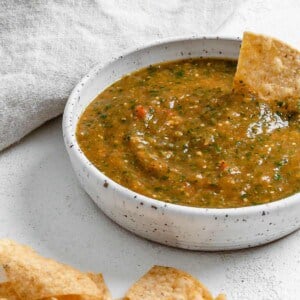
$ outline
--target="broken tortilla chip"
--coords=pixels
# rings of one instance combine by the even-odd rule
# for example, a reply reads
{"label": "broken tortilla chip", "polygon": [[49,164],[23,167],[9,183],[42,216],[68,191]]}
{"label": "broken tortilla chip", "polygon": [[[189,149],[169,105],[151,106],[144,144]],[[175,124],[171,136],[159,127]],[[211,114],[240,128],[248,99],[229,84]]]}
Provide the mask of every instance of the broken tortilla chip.
{"label": "broken tortilla chip", "polygon": [[124,300],[153,300],[151,299],[162,300],[184,299],[189,300],[214,300],[211,294],[203,284],[189,274],[180,270],[174,268],[161,266],[154,266],[130,288],[125,296]]}
{"label": "broken tortilla chip", "polygon": [[275,105],[280,108],[284,108],[288,111],[299,111],[300,102],[300,52],[286,44],[276,39],[262,35],[258,35],[250,32],[245,32],[243,38],[238,61],[237,70],[234,78],[233,89],[235,93],[249,94],[256,96],[261,100],[267,102],[271,105]]}
{"label": "broken tortilla chip", "polygon": [[[7,278],[17,295],[23,300],[48,299],[74,299],[105,300],[110,298],[104,298],[102,293],[103,287],[99,288],[101,286],[99,274],[94,276],[98,276],[97,283],[91,278],[91,274],[83,273],[69,266],[62,264],[50,259],[44,258],[39,255],[29,247],[21,245],[9,240],[0,240],[0,263],[4,268]],[[101,282],[104,286],[104,281]]]}

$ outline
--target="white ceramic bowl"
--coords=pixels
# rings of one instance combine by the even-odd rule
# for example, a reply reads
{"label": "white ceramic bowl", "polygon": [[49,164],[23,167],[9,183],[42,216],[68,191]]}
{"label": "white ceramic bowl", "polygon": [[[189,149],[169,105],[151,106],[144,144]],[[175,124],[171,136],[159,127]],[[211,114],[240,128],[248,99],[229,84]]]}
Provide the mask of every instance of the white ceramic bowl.
{"label": "white ceramic bowl", "polygon": [[212,37],[193,38],[170,40],[156,43],[142,49],[138,49],[118,58],[104,66],[98,66],[91,70],[77,85],[70,96],[65,109],[63,121],[64,140],[74,169],[82,186],[104,213],[120,225],[134,233],[147,239],[175,247],[198,250],[218,250],[237,249],[256,246],[273,241],[290,233],[300,227],[300,193],[285,199],[267,204],[241,208],[223,209],[210,209],[189,207],[171,204],[149,198],[134,192],[118,184],[106,176],[93,166],[82,152],[75,138],[76,125],[81,114],[90,102],[107,87],[126,74],[140,68],[160,62],[193,57],[213,57],[238,58],[240,43],[239,39]]}

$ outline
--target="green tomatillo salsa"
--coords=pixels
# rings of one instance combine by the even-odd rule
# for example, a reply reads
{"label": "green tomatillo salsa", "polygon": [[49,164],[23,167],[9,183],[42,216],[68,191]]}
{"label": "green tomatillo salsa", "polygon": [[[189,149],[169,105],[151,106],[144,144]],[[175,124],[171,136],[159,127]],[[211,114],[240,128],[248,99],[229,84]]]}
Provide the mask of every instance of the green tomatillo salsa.
{"label": "green tomatillo salsa", "polygon": [[299,153],[300,135],[299,114],[286,112],[281,109],[284,104],[278,101],[278,109],[269,107],[253,97],[239,96],[231,94],[233,77],[236,69],[236,61],[215,59],[188,59],[149,66],[124,77],[106,89],[86,108],[79,121],[77,129],[77,140],[86,157],[101,171],[116,182],[138,193],[157,199],[176,204],[199,207],[216,208],[242,207],[270,202],[294,194],[300,190],[300,157]]}

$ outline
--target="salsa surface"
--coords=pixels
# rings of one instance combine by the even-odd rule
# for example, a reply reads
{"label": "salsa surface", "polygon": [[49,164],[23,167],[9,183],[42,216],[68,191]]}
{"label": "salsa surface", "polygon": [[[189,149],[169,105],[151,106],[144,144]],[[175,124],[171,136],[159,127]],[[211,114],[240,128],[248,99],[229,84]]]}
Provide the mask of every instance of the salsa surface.
{"label": "salsa surface", "polygon": [[272,108],[252,97],[236,96],[231,94],[233,77],[236,69],[236,61],[213,59],[189,59],[153,65],[125,76],[102,92],[85,110],[79,121],[76,134],[80,147],[89,160],[106,175],[123,186],[146,196],[172,203],[196,207],[219,208],[239,207],[267,203],[294,194],[300,190],[300,160],[299,151],[300,139],[299,114],[285,112],[282,108],[284,103],[277,101],[278,109]]}

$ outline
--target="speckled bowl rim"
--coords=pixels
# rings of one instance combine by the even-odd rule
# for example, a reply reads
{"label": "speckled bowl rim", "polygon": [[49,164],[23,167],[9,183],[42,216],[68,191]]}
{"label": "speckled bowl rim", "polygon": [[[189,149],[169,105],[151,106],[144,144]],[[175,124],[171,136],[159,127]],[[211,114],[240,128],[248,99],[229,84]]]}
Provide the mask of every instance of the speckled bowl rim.
{"label": "speckled bowl rim", "polygon": [[[282,209],[286,207],[292,207],[298,203],[300,204],[299,198],[300,192],[285,198],[273,201],[269,203],[252,206],[239,207],[235,208],[206,208],[196,207],[174,204],[148,197],[133,191],[119,184],[104,174],[93,165],[84,154],[77,143],[76,136],[72,129],[74,102],[77,101],[80,96],[82,89],[88,85],[90,80],[97,76],[100,70],[108,66],[116,60],[121,59],[135,52],[159,45],[166,45],[170,43],[191,41],[192,40],[207,40],[211,39],[216,40],[241,41],[241,37],[213,36],[192,36],[188,37],[184,36],[183,37],[162,39],[153,42],[143,47],[137,47],[133,48],[116,58],[114,58],[104,65],[98,64],[94,67],[80,80],[71,93],[65,107],[63,117],[63,133],[66,146],[75,156],[79,160],[83,162],[86,168],[104,183],[108,183],[109,187],[119,192],[125,199],[129,197],[131,199],[125,201],[132,201],[138,204],[142,201],[152,207],[159,209],[167,209],[175,214],[200,215],[206,214],[204,215],[220,216],[229,215],[233,216],[238,215],[253,215],[262,214]],[[91,99],[90,103],[95,99]]]}

